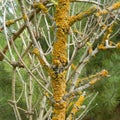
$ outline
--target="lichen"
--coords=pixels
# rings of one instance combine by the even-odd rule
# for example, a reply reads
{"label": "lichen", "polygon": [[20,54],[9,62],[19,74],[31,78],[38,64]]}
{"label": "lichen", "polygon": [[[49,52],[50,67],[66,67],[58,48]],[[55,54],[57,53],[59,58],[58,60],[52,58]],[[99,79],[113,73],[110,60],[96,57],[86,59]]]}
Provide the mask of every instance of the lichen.
{"label": "lichen", "polygon": [[52,80],[53,96],[55,103],[53,106],[53,115],[52,120],[65,120],[66,110],[66,103],[63,99],[64,94],[65,96],[66,90],[66,82],[65,78],[66,72],[64,69],[64,68],[67,64],[67,51],[66,53],[67,46],[66,48],[67,40],[67,35],[69,32],[68,18],[69,6],[70,5],[69,0],[58,0],[58,5],[56,5],[55,19],[54,19],[56,23],[56,41],[53,46],[53,56],[52,63],[54,67],[53,69],[53,73],[51,75]]}
{"label": "lichen", "polygon": [[25,19],[26,21],[28,17],[25,13],[23,16],[24,21]]}
{"label": "lichen", "polygon": [[48,9],[41,3],[39,2],[35,2],[33,6],[35,7],[33,8],[38,8],[41,9],[46,15],[48,13]]}
{"label": "lichen", "polygon": [[37,56],[40,62],[44,67],[45,63],[41,57],[40,56],[39,50],[36,48],[34,48],[32,52],[34,54]]}
{"label": "lichen", "polygon": [[105,9],[101,10],[99,10],[96,14],[96,16],[99,16],[107,14],[112,11],[120,8],[120,2],[116,2],[118,3],[115,3],[111,6]]}
{"label": "lichen", "polygon": [[75,114],[76,114],[83,103],[85,99],[85,96],[84,95],[80,95],[80,96],[74,105],[72,109],[70,114],[69,119],[72,120]]}
{"label": "lichen", "polygon": [[95,84],[97,80],[95,79],[92,80],[88,83],[92,85]]}
{"label": "lichen", "polygon": [[9,20],[6,22],[6,26],[11,26],[9,25],[14,24],[15,21],[13,20]]}
{"label": "lichen", "polygon": [[120,42],[116,44],[116,47],[120,49]]}
{"label": "lichen", "polygon": [[111,6],[111,10],[114,10],[120,8],[120,2],[118,2],[116,3]]}
{"label": "lichen", "polygon": [[109,40],[110,36],[113,31],[114,25],[115,27],[116,23],[113,23],[107,28],[102,40],[102,44],[103,44],[107,41],[105,40]]}
{"label": "lichen", "polygon": [[51,120],[65,120],[66,107],[66,103],[63,99],[63,95],[64,97],[66,90],[65,92],[66,88],[66,83],[65,76],[65,72],[63,72],[55,76],[55,74],[53,74],[52,79],[52,83],[53,93],[53,97],[55,101],[55,104],[52,106],[54,106],[53,115],[53,119]]}
{"label": "lichen", "polygon": [[102,44],[101,43],[98,47],[98,49],[102,50],[106,50],[106,47]]}
{"label": "lichen", "polygon": [[40,53],[38,49],[39,48],[34,48],[32,52],[34,54],[37,56],[40,63],[46,70],[50,76],[55,74],[52,73],[55,73],[51,70],[53,69],[51,69],[47,66],[42,58],[41,59]]}
{"label": "lichen", "polygon": [[74,16],[71,16],[69,19],[69,26],[73,25],[76,21],[79,21],[84,18],[89,16],[97,11],[97,7],[95,6],[92,7],[85,11],[78,14]]}
{"label": "lichen", "polygon": [[100,74],[102,77],[107,77],[108,75],[108,71],[106,70],[102,70]]}

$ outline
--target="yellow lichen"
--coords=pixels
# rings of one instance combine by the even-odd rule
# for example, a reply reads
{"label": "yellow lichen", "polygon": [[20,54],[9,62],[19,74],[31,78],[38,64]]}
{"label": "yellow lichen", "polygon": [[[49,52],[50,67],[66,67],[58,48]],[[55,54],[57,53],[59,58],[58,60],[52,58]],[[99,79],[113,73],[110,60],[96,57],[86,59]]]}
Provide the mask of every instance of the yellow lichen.
{"label": "yellow lichen", "polygon": [[98,49],[102,50],[106,50],[106,47],[102,44],[101,43],[98,47]]}
{"label": "yellow lichen", "polygon": [[96,83],[97,79],[94,79],[90,81],[90,82],[88,83],[92,85]]}
{"label": "yellow lichen", "polygon": [[52,72],[50,70],[46,65],[43,59],[41,58],[39,50],[36,48],[34,48],[32,52],[34,54],[37,56],[42,66],[43,65],[45,68],[46,66],[47,71]]}
{"label": "yellow lichen", "polygon": [[34,5],[35,8],[38,8],[42,10],[45,14],[48,13],[48,9],[41,3],[37,2],[35,2]]}
{"label": "yellow lichen", "polygon": [[113,31],[113,27],[117,24],[115,23],[113,23],[107,28],[102,40],[102,44],[105,44],[107,39],[108,40],[109,40],[110,36]]}
{"label": "yellow lichen", "polygon": [[120,49],[120,42],[116,44],[116,47]]}
{"label": "yellow lichen", "polygon": [[74,71],[76,68],[77,67],[73,64],[71,64],[71,67]]}
{"label": "yellow lichen", "polygon": [[23,17],[24,21],[25,19],[26,21],[28,16],[24,14]]}
{"label": "yellow lichen", "polygon": [[58,5],[58,3],[56,1],[52,0],[50,0],[54,5]]}
{"label": "yellow lichen", "polygon": [[99,16],[107,14],[112,11],[120,8],[120,2],[116,2],[118,3],[115,3],[111,6],[105,9],[101,10],[99,10],[96,14],[96,16]]}
{"label": "yellow lichen", "polygon": [[41,3],[40,2],[38,6],[43,12],[44,10],[44,13],[48,13],[48,9]]}
{"label": "yellow lichen", "polygon": [[59,72],[61,73],[56,74],[56,68],[59,71],[61,68],[67,65],[67,54],[66,49],[67,39],[67,35],[69,32],[68,18],[70,2],[69,0],[58,0],[58,5],[56,5],[55,20],[57,29],[56,34],[56,41],[53,46],[53,57],[52,61],[54,66],[56,66],[55,72],[54,70],[53,74],[51,74],[52,82],[53,93],[53,97],[55,102],[53,109],[53,115],[52,120],[65,120],[66,110],[66,102],[63,101],[63,96],[65,95],[66,91],[66,82],[65,77],[66,73],[65,71]]}
{"label": "yellow lichen", "polygon": [[15,21],[13,20],[9,20],[6,22],[6,26],[8,26],[12,24],[14,24]]}
{"label": "yellow lichen", "polygon": [[104,77],[108,76],[108,71],[106,70],[102,70],[100,74],[100,75]]}
{"label": "yellow lichen", "polygon": [[72,118],[72,116],[76,114],[76,113],[79,109],[80,107],[83,103],[85,99],[85,96],[84,95],[80,95],[80,96],[77,101],[74,105],[71,111],[71,113],[69,117]]}
{"label": "yellow lichen", "polygon": [[55,77],[55,74],[52,78],[52,82],[53,92],[53,97],[56,102],[55,103],[53,106],[54,106],[53,117],[53,119],[51,120],[65,120],[66,106],[66,102],[62,100],[64,95],[65,95],[66,86],[65,77],[65,72],[63,72],[59,74]]}
{"label": "yellow lichen", "polygon": [[79,21],[84,18],[89,16],[97,11],[97,7],[95,6],[92,7],[87,10],[76,15],[69,18],[69,26],[71,26],[73,24],[77,21]]}
{"label": "yellow lichen", "polygon": [[88,50],[88,52],[90,55],[93,51],[92,47],[91,46]]}
{"label": "yellow lichen", "polygon": [[111,10],[114,10],[120,8],[120,2],[116,2],[118,3],[114,3],[111,7]]}
{"label": "yellow lichen", "polygon": [[43,94],[47,97],[49,97],[49,96],[48,92],[46,92]]}

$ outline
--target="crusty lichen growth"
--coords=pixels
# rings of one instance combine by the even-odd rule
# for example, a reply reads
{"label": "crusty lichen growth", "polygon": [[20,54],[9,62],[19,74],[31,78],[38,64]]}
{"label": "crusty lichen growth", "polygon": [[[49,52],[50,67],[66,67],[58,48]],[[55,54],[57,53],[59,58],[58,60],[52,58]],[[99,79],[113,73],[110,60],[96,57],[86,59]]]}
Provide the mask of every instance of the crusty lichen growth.
{"label": "crusty lichen growth", "polygon": [[105,9],[101,10],[98,10],[100,11],[95,14],[98,16],[99,16],[107,14],[112,11],[120,8],[120,2],[117,2],[115,3],[111,6]]}
{"label": "crusty lichen growth", "polygon": [[74,116],[78,111],[83,103],[85,99],[85,96],[84,95],[80,95],[80,97],[78,99],[75,103],[71,111],[69,118],[69,120],[73,120]]}
{"label": "crusty lichen growth", "polygon": [[44,67],[45,63],[41,57],[40,58],[40,53],[38,49],[36,48],[34,48],[32,52],[34,54],[37,56],[40,62]]}
{"label": "crusty lichen growth", "polygon": [[109,40],[110,36],[113,31],[113,27],[115,26],[115,23],[112,23],[107,29],[104,35],[102,40],[102,44],[104,44],[106,40]]}
{"label": "crusty lichen growth", "polygon": [[39,61],[41,65],[45,68],[49,75],[51,75],[53,72],[45,63],[43,59],[41,58],[40,53],[38,49],[39,48],[34,48],[32,52],[34,54],[37,56]]}
{"label": "crusty lichen growth", "polygon": [[100,78],[109,76],[108,75],[108,71],[104,69],[103,71],[102,69],[102,71],[90,76],[84,78],[78,79],[76,83],[76,87],[78,87],[78,86],[81,82],[85,82],[86,84],[86,81],[90,81],[89,84],[95,84],[99,79],[100,81]]}
{"label": "crusty lichen growth", "polygon": [[41,9],[46,15],[48,13],[48,9],[41,3],[39,2],[35,2],[33,6],[34,8],[38,8]]}
{"label": "crusty lichen growth", "polygon": [[10,27],[10,25],[15,23],[15,21],[13,20],[8,20],[6,23],[7,28],[9,25]]}
{"label": "crusty lichen growth", "polygon": [[96,6],[92,6],[92,7],[85,11],[78,14],[74,16],[71,16],[69,19],[69,24],[70,26],[76,22],[77,21],[79,21],[84,18],[89,16],[97,11],[97,7]]}
{"label": "crusty lichen growth", "polygon": [[52,120],[65,120],[66,112],[66,103],[63,99],[64,94],[65,96],[66,86],[66,82],[65,78],[66,72],[65,73],[64,68],[67,64],[67,55],[66,51],[67,35],[69,31],[68,19],[69,9],[69,4],[70,6],[69,0],[58,0],[58,5],[56,5],[55,20],[57,29],[56,32],[56,41],[53,46],[53,61],[52,59],[53,65],[53,69],[54,73],[52,74],[51,75],[52,80],[53,96],[55,102],[53,106],[53,115]]}
{"label": "crusty lichen growth", "polygon": [[101,43],[98,47],[99,50],[106,50],[106,47],[102,44]]}
{"label": "crusty lichen growth", "polygon": [[120,49],[120,42],[116,44],[116,47]]}
{"label": "crusty lichen growth", "polygon": [[53,64],[56,64],[55,61],[58,60],[61,62],[58,62],[64,64],[63,67],[65,64],[66,62],[67,64],[66,53],[66,46],[67,34],[69,31],[68,19],[69,5],[69,0],[59,0],[58,2],[58,6],[57,4],[56,9],[55,18],[57,29],[56,37],[57,41],[54,45],[53,48],[54,49],[53,52]]}
{"label": "crusty lichen growth", "polygon": [[53,105],[54,109],[53,110],[53,116],[52,120],[65,120],[66,108],[66,101],[63,100],[63,95],[64,97],[66,90],[65,92],[66,88],[66,83],[65,76],[65,72],[60,73],[58,76],[56,76],[53,74],[52,82],[53,94],[53,95],[55,102]]}
{"label": "crusty lichen growth", "polygon": [[[117,23],[112,23],[106,30],[105,32],[101,43],[98,47],[98,49],[102,50],[106,50],[106,46],[107,48],[106,43],[109,39],[111,34],[113,31],[113,29],[116,24]],[[109,45],[111,45],[111,42],[109,41]]]}

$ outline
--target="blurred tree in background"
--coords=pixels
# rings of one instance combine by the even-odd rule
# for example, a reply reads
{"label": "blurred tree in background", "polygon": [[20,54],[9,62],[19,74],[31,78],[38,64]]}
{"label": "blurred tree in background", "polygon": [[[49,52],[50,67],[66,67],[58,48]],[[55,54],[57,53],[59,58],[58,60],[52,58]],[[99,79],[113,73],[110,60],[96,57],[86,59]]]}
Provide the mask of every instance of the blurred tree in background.
{"label": "blurred tree in background", "polygon": [[9,120],[58,120],[80,120],[84,119],[99,120],[118,120],[120,111],[120,98],[119,91],[120,93],[119,71],[120,67],[119,63],[120,45],[119,39],[120,23],[120,2],[117,0],[96,0],[92,1],[86,0],[60,0],[56,1],[52,0],[13,0],[1,0],[0,3],[0,56],[0,94],[1,98],[0,103],[0,119]]}

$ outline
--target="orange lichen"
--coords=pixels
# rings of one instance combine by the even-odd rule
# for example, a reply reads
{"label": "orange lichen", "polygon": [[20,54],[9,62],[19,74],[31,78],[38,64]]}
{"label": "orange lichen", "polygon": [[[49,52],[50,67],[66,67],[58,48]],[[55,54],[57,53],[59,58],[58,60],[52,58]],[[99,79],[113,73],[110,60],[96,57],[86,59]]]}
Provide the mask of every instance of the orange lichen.
{"label": "orange lichen", "polygon": [[51,75],[52,80],[53,96],[55,103],[53,106],[53,115],[52,120],[65,120],[66,110],[66,103],[63,99],[64,94],[65,96],[66,90],[66,82],[65,78],[66,72],[64,71],[60,72],[56,74],[56,71],[60,71],[62,67],[66,66],[67,64],[67,57],[66,47],[67,39],[67,35],[69,32],[68,18],[70,2],[69,0],[58,0],[58,5],[56,5],[55,20],[57,29],[56,34],[56,41],[53,46],[53,60],[52,58],[53,65],[57,69],[53,69],[54,72]]}
{"label": "orange lichen", "polygon": [[112,11],[120,8],[120,2],[116,2],[118,3],[115,3],[111,6],[105,9],[101,10],[99,10],[96,14],[96,16],[99,16],[107,14]]}
{"label": "orange lichen", "polygon": [[91,46],[88,50],[88,52],[90,55],[93,51],[92,47]]}
{"label": "orange lichen", "polygon": [[47,92],[46,92],[43,94],[47,97],[49,97],[49,93]]}
{"label": "orange lichen", "polygon": [[24,21],[25,19],[26,21],[28,17],[25,13],[23,16]]}
{"label": "orange lichen", "polygon": [[97,79],[94,79],[90,81],[90,82],[88,83],[92,85],[96,83]]}
{"label": "orange lichen", "polygon": [[74,71],[76,68],[77,67],[73,64],[71,64],[71,67]]}
{"label": "orange lichen", "polygon": [[102,44],[101,43],[98,47],[98,49],[102,50],[106,50],[106,47]]}
{"label": "orange lichen", "polygon": [[6,26],[11,26],[9,25],[14,24],[15,21],[13,20],[9,20],[6,22]]}
{"label": "orange lichen", "polygon": [[105,40],[109,40],[110,36],[113,31],[113,27],[117,24],[113,23],[107,28],[102,40],[102,44],[103,44],[107,41]]}
{"label": "orange lichen", "polygon": [[120,49],[120,42],[116,44],[116,47]]}
{"label": "orange lichen", "polygon": [[55,101],[56,101],[54,105],[53,104],[54,108],[53,115],[53,120],[65,120],[66,106],[66,102],[62,100],[63,96],[64,96],[66,91],[65,92],[66,88],[65,73],[66,72],[63,72],[59,74],[55,77],[55,74],[52,78],[53,95]]}
{"label": "orange lichen", "polygon": [[37,2],[35,2],[34,5],[35,8],[38,8],[42,10],[45,14],[48,13],[48,9],[41,3]]}
{"label": "orange lichen", "polygon": [[45,62],[43,60],[40,55],[39,50],[36,48],[34,48],[32,52],[34,54],[37,56],[40,62],[43,66],[46,66]]}
{"label": "orange lichen", "polygon": [[80,95],[80,96],[77,101],[74,105],[72,109],[70,114],[69,119],[72,120],[74,114],[75,115],[76,114],[83,103],[85,99],[85,96],[84,95]]}
{"label": "orange lichen", "polygon": [[70,26],[76,22],[77,21],[79,21],[84,18],[89,16],[97,11],[97,7],[95,6],[92,7],[85,11],[78,14],[74,16],[71,16],[69,19],[69,26]]}
{"label": "orange lichen", "polygon": [[108,71],[106,70],[102,70],[100,73],[101,76],[106,77],[108,76]]}
{"label": "orange lichen", "polygon": [[118,3],[114,3],[110,8],[110,10],[114,10],[120,8],[120,2],[116,2]]}

